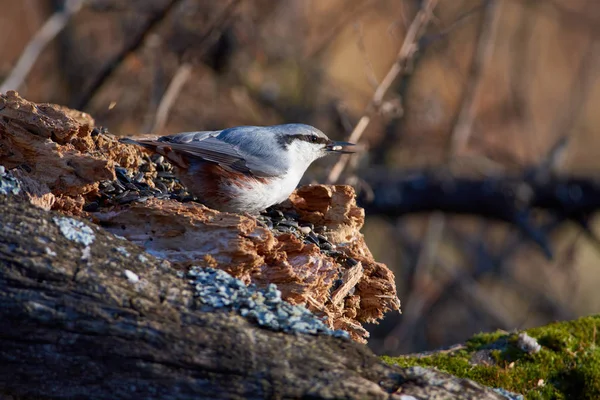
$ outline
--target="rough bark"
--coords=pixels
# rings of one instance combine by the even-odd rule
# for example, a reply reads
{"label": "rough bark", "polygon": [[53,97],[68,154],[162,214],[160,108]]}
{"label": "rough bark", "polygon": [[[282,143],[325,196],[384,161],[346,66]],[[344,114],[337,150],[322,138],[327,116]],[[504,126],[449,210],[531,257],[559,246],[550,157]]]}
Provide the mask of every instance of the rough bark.
{"label": "rough bark", "polygon": [[[169,264],[143,252],[139,247],[88,223],[88,238],[92,236],[94,241],[82,244],[67,238],[58,227],[56,220],[65,216],[36,207],[15,196],[0,196],[0,341],[0,394],[26,398],[143,398],[147,399],[222,398],[381,398],[417,398],[498,399],[502,397],[472,382],[419,368],[403,370],[385,365],[365,347],[351,341],[328,336],[294,335],[274,332],[257,327],[237,315],[205,312],[196,309],[191,287]],[[141,279],[134,283],[126,277],[126,269],[138,275]]]}
{"label": "rough bark", "polygon": [[[327,317],[327,322],[331,328],[346,330],[355,341],[366,342],[369,334],[361,324],[377,322],[388,311],[401,308],[396,292],[394,274],[383,264],[375,262],[360,231],[364,222],[364,211],[356,205],[354,190],[348,186],[314,185],[299,189],[284,208],[298,215],[305,222],[321,228],[332,250],[335,245],[338,256],[334,257],[320,248],[319,241],[311,243],[297,231],[284,233],[263,226],[252,216],[217,212],[195,202],[184,203],[169,198],[175,187],[184,190],[175,180],[168,181],[169,191],[159,178],[163,164],[154,164],[148,155],[137,147],[119,143],[116,137],[94,128],[94,120],[90,115],[53,104],[36,104],[20,97],[16,92],[10,91],[5,95],[0,94],[0,164],[20,180],[25,195],[32,203],[70,215],[83,216],[100,224],[107,230],[122,236],[142,246],[145,250],[182,268],[192,265],[207,266],[222,269],[245,282],[264,286],[275,282],[287,301],[304,306]],[[363,268],[349,283],[346,272],[354,263],[360,263]],[[123,187],[119,194],[106,188],[114,185]],[[161,199],[157,198],[156,185],[162,185]],[[344,291],[336,290],[340,280],[344,283]],[[331,294],[336,291],[336,301],[331,301]]]}

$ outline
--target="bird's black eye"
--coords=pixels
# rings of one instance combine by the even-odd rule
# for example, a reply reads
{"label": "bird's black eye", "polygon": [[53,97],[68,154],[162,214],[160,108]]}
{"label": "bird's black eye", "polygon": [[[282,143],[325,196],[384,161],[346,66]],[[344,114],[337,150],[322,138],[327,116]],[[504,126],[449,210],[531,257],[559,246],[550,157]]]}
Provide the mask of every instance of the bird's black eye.
{"label": "bird's black eye", "polygon": [[317,143],[318,141],[318,137],[315,135],[311,135],[310,137],[310,141],[313,143]]}

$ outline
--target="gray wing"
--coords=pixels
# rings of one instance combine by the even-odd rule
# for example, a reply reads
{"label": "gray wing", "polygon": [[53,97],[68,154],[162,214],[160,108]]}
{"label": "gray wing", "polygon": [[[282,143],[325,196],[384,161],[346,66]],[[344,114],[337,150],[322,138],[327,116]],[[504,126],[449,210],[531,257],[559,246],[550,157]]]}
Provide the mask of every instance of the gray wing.
{"label": "gray wing", "polygon": [[164,136],[158,139],[158,142],[167,143],[174,150],[188,157],[216,163],[231,170],[261,177],[271,177],[280,175],[281,171],[270,163],[268,159],[263,159],[242,150],[237,145],[226,142],[217,137],[223,131],[205,131],[203,132],[187,132],[169,136]]}

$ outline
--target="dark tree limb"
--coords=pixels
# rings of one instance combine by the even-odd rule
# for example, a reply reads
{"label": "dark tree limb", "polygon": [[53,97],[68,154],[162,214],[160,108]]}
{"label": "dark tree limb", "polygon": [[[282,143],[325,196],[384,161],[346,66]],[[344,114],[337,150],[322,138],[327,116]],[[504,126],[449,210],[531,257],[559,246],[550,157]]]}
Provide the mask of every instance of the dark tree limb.
{"label": "dark tree limb", "polygon": [[465,214],[503,221],[514,225],[528,238],[539,245],[549,257],[551,253],[546,232],[535,223],[531,215],[533,211],[543,211],[555,216],[561,221],[572,221],[580,225],[589,236],[595,237],[586,225],[587,217],[600,209],[600,183],[590,178],[549,176],[525,173],[521,176],[511,176],[507,175],[478,179],[474,178],[452,177],[447,174],[420,172],[411,175],[405,171],[397,171],[367,178],[371,191],[368,199],[364,198],[360,203],[371,216],[377,214],[396,217],[423,212],[440,211],[455,214]]}
{"label": "dark tree limb", "polygon": [[[205,312],[196,309],[191,286],[185,279],[180,279],[169,264],[144,253],[136,246],[88,223],[88,236],[94,239],[87,246],[68,239],[59,229],[55,219],[61,215],[36,208],[15,197],[0,196],[0,394],[24,398],[152,399],[253,398],[400,398],[399,393],[417,398],[498,399],[502,397],[474,383],[420,368],[400,369],[385,365],[365,347],[350,341],[326,336],[290,335],[259,328],[237,315]],[[138,275],[140,280],[136,282],[127,279],[126,269]]]}

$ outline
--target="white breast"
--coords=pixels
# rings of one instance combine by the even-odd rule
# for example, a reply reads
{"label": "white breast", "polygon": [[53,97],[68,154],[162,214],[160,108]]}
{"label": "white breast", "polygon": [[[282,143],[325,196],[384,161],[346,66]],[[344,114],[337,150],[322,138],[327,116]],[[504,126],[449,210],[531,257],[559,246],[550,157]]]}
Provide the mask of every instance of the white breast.
{"label": "white breast", "polygon": [[273,205],[278,204],[286,200],[296,187],[301,179],[302,175],[288,173],[283,177],[273,178],[267,183],[256,181],[249,182],[245,185],[241,187],[233,185],[226,190],[230,192],[231,198],[224,208],[231,211],[238,212],[242,210],[249,213],[258,213]]}

